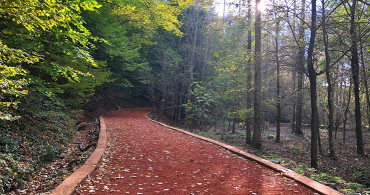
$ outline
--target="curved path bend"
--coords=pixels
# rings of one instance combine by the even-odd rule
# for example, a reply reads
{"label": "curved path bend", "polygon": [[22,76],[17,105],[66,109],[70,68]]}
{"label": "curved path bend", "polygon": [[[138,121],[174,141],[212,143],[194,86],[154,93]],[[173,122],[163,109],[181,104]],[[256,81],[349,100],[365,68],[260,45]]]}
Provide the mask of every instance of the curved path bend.
{"label": "curved path bend", "polygon": [[76,194],[169,194],[173,195],[186,194],[213,194],[217,195],[242,194],[318,194],[312,190],[284,176],[280,173],[259,164],[253,161],[242,158],[226,150],[215,145],[170,129],[147,119],[146,115],[151,111],[149,107],[115,111],[104,116],[107,130],[107,148],[97,168],[76,189]]}

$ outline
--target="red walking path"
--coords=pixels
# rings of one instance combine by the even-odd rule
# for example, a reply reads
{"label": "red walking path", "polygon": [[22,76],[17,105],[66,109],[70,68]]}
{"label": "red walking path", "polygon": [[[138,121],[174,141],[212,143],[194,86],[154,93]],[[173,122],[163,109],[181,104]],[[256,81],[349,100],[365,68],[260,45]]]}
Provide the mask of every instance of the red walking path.
{"label": "red walking path", "polygon": [[[230,194],[339,194],[339,192],[284,168],[239,150],[233,147],[212,140],[187,133],[150,120],[146,115],[152,110],[149,108],[137,108],[117,111],[105,115],[101,120],[102,129],[97,149],[82,167],[64,181],[52,194],[70,194],[74,188],[74,194],[163,194],[213,194],[217,195]],[[99,159],[104,151],[101,161]],[[105,149],[105,137],[107,140]]]}

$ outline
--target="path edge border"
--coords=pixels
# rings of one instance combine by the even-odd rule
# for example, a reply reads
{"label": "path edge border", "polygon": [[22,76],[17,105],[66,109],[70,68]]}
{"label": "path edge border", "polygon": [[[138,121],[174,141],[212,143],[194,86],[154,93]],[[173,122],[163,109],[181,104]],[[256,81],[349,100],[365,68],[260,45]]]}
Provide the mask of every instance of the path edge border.
{"label": "path edge border", "polygon": [[216,145],[229,151],[239,156],[256,162],[266,167],[274,170],[281,174],[281,175],[293,180],[321,194],[326,195],[338,195],[343,194],[327,186],[295,172],[280,165],[271,162],[267,160],[243,151],[235,147],[215,140],[205,137],[183,130],[173,127],[152,119],[148,115],[151,113],[148,113],[145,115],[147,119],[160,125],[168,128],[199,139]]}
{"label": "path edge border", "polygon": [[90,156],[85,162],[79,169],[75,171],[53,190],[50,195],[69,195],[75,192],[75,188],[85,179],[95,170],[105,151],[107,143],[107,139],[106,126],[104,119],[102,116],[99,117],[100,121],[100,129],[98,141],[96,148]]}

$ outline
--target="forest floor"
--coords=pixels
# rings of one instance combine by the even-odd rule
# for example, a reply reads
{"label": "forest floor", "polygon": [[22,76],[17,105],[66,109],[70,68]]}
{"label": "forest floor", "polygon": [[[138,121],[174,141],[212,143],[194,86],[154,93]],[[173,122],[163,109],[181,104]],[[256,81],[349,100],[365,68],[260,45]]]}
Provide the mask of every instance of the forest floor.
{"label": "forest floor", "polygon": [[76,194],[105,194],[114,192],[122,194],[314,194],[316,193],[290,179],[283,177],[279,173],[258,164],[253,161],[247,160],[231,153],[215,145],[167,128],[149,120],[145,116],[151,109],[143,108],[114,111],[103,116],[107,127],[107,148],[103,157],[97,168],[76,190]]}
{"label": "forest floor", "polygon": [[[310,163],[310,128],[303,128],[303,136],[293,134],[291,129],[290,124],[282,124],[281,129],[281,143],[275,143],[276,131],[276,126],[272,124],[262,132],[262,142],[263,146],[261,150],[257,150],[245,144],[245,130],[237,129],[235,133],[223,130],[219,127],[216,129],[211,127],[208,131],[196,130],[193,129],[188,131],[235,146],[247,152],[281,165],[336,189],[340,190],[344,193],[353,193],[370,194],[370,160],[369,156],[356,155],[356,140],[355,131],[346,131],[346,144],[342,143],[342,132],[338,132],[335,142],[336,155],[336,159],[330,158],[328,154],[328,134],[326,130],[320,129],[323,154],[319,156],[319,169],[315,170],[309,167]],[[370,132],[365,129],[363,137],[365,145],[365,150],[366,154],[370,154]],[[171,120],[155,115],[150,117],[155,119],[160,118],[160,121],[176,127]]]}
{"label": "forest floor", "polygon": [[91,154],[94,150],[98,139],[99,131],[99,122],[96,118],[94,119],[86,117],[80,118],[79,130],[69,144],[64,148],[62,153],[56,158],[51,161],[44,164],[28,175],[27,181],[24,181],[24,184],[21,188],[9,193],[10,194],[25,194],[29,195],[36,194],[48,194],[58,186],[67,177],[80,167]]}

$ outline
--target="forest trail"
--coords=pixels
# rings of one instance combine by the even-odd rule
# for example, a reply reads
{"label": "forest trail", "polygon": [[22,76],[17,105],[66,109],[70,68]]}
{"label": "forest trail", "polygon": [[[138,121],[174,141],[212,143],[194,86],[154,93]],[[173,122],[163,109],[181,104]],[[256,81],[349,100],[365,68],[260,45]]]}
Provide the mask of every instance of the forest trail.
{"label": "forest trail", "polygon": [[107,148],[97,168],[76,190],[76,194],[108,194],[113,192],[120,194],[219,194],[316,194],[312,190],[280,175],[276,172],[252,161],[240,157],[212,144],[170,129],[151,121],[145,117],[151,110],[150,108],[136,108],[116,111],[103,116],[107,126]]}

